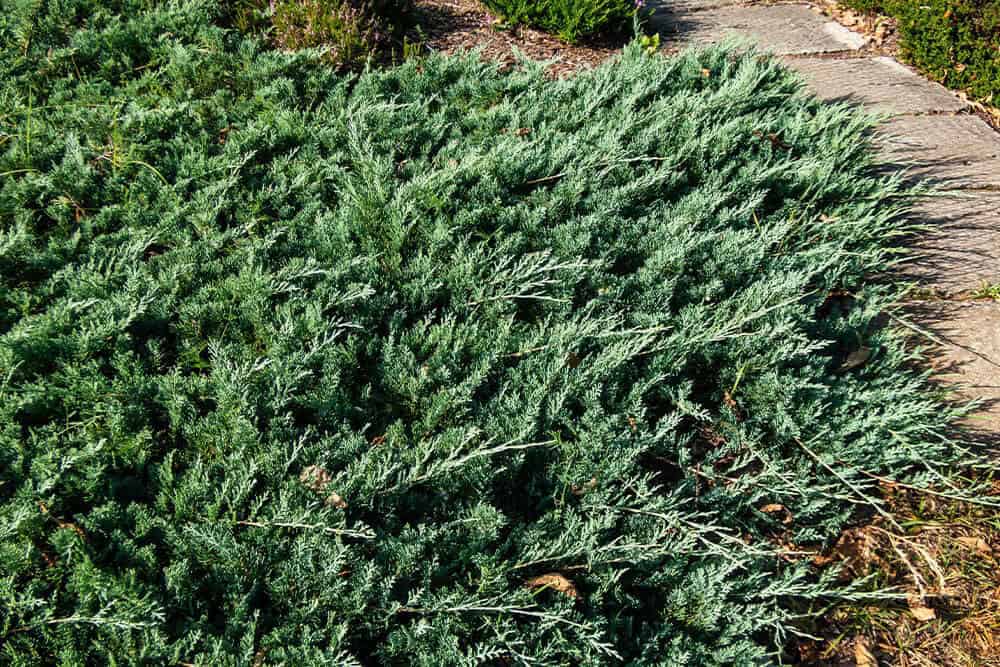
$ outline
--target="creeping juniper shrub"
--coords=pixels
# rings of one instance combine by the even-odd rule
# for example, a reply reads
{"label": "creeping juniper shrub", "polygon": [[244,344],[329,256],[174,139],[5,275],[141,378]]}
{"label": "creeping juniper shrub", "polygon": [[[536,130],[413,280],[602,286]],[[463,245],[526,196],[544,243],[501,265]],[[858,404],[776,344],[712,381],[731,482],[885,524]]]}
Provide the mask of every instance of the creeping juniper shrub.
{"label": "creeping juniper shrub", "polygon": [[[6,664],[572,664],[757,665],[768,661],[796,616],[843,592],[780,546],[829,541],[877,491],[871,474],[923,485],[948,472],[962,454],[942,433],[955,414],[936,401],[895,334],[877,325],[890,295],[862,280],[889,265],[899,206],[896,183],[870,175],[865,118],[803,97],[798,82],[771,59],[713,49],[663,60],[634,43],[620,59],[566,80],[553,81],[531,62],[505,73],[476,57],[434,57],[390,70],[340,77],[312,51],[286,54],[226,28],[215,0],[19,1],[0,17],[0,587],[0,661]],[[864,365],[843,363],[861,345],[873,350]]]}
{"label": "creeping juniper shrub", "polygon": [[485,5],[497,13],[509,23],[533,26],[557,35],[566,42],[575,42],[582,38],[602,32],[619,31],[632,27],[633,19],[643,3],[636,0],[483,0]]}

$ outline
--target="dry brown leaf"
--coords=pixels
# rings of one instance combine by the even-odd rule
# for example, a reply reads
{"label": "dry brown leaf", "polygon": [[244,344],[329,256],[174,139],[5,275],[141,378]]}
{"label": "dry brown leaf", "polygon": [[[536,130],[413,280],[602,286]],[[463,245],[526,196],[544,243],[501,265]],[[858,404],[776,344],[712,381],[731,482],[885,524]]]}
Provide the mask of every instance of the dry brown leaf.
{"label": "dry brown leaf", "polygon": [[299,480],[313,491],[322,492],[332,480],[332,475],[323,468],[317,465],[312,465],[303,469],[299,476]]}
{"label": "dry brown leaf", "polygon": [[347,509],[348,504],[339,494],[335,493],[331,493],[327,498],[325,502],[327,505],[335,507],[339,509]]}
{"label": "dry brown leaf", "polygon": [[578,593],[573,583],[562,574],[554,572],[534,577],[526,581],[525,585],[530,588],[550,588],[566,595],[574,599],[578,597]]}
{"label": "dry brown leaf", "polygon": [[[333,479],[332,475],[322,467],[316,465],[312,465],[303,469],[299,476],[299,480],[311,490],[317,493],[326,493]],[[346,501],[336,492],[330,492],[325,501],[326,504],[340,509],[344,509],[348,506]]]}
{"label": "dry brown leaf", "polygon": [[785,525],[792,522],[793,518],[791,513],[784,505],[776,503],[770,503],[772,504],[767,504],[761,507],[759,511],[766,514],[780,513],[784,514],[781,520]]}
{"label": "dry brown leaf", "polygon": [[923,604],[923,598],[915,594],[911,594],[907,598],[908,605],[911,613],[916,619],[924,622],[932,620],[937,617],[933,609],[928,607]]}
{"label": "dry brown leaf", "polygon": [[828,554],[815,556],[812,562],[818,566],[823,566],[838,560],[845,562],[845,567],[841,574],[842,578],[846,579],[852,576],[860,576],[868,573],[873,565],[881,567],[891,573],[891,567],[881,559],[876,552],[877,543],[870,530],[866,527],[847,529],[841,536]]}
{"label": "dry brown leaf", "polygon": [[854,654],[856,667],[878,667],[878,663],[875,657],[869,648],[867,639],[861,635],[855,638],[854,647]]}
{"label": "dry brown leaf", "polygon": [[826,555],[819,553],[814,556],[811,560],[814,566],[820,567],[824,567],[830,564],[836,560],[835,555]]}
{"label": "dry brown leaf", "polygon": [[978,537],[958,537],[955,541],[968,548],[987,555],[992,553],[992,549],[986,541]]}
{"label": "dry brown leaf", "polygon": [[733,411],[733,412],[738,414],[738,405],[734,398],[733,398],[728,390],[725,390],[723,396],[723,403]]}

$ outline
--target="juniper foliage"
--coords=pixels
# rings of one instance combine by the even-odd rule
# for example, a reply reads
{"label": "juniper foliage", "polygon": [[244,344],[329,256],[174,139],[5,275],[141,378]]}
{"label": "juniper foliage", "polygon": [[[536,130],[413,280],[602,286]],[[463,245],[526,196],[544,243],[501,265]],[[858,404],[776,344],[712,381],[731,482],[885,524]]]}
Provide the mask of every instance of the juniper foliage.
{"label": "juniper foliage", "polygon": [[508,23],[534,26],[557,35],[562,39],[571,43],[596,34],[619,31],[633,26],[643,3],[635,0],[484,0],[485,5],[502,16]]}
{"label": "juniper foliage", "polygon": [[[897,183],[870,174],[865,117],[806,98],[794,78],[770,59],[712,49],[663,60],[631,45],[619,60],[559,82],[530,62],[505,73],[475,57],[436,57],[358,76],[337,76],[315,52],[279,53],[216,25],[218,6],[205,0],[19,0],[0,19],[0,610],[0,660],[7,664],[574,664],[755,665],[768,662],[797,613],[836,589],[775,543],[822,543],[877,494],[869,473],[929,484],[964,455],[941,431],[954,416],[929,391],[895,334],[875,324],[890,295],[862,281],[892,261],[891,239],[900,231]],[[862,344],[873,351],[865,366],[844,368],[844,358]],[[853,300],[830,293],[856,287]]]}

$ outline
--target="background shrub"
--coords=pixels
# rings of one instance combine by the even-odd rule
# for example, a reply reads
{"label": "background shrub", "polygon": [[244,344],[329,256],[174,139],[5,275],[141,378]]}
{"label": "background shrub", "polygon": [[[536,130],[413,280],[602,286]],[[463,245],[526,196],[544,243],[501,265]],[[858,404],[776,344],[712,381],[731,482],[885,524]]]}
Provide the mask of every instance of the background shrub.
{"label": "background shrub", "polygon": [[574,42],[583,37],[606,31],[621,30],[630,26],[637,11],[635,0],[483,0],[485,4],[509,23],[530,25],[555,34],[565,41]]}
{"label": "background shrub", "polygon": [[901,56],[932,77],[952,88],[964,90],[985,101],[996,103],[1000,97],[1000,0],[849,0],[846,4],[864,11],[878,11],[898,18]]}
{"label": "background shrub", "polygon": [[323,48],[327,50],[327,61],[341,67],[354,67],[363,63],[370,57],[386,49],[408,23],[412,10],[412,0],[238,0],[223,5],[227,23],[247,34],[267,34],[275,45],[284,49]]}
{"label": "background shrub", "polygon": [[220,3],[221,18],[224,25],[230,26],[245,34],[264,34],[271,25],[272,4],[271,0],[232,0]]}

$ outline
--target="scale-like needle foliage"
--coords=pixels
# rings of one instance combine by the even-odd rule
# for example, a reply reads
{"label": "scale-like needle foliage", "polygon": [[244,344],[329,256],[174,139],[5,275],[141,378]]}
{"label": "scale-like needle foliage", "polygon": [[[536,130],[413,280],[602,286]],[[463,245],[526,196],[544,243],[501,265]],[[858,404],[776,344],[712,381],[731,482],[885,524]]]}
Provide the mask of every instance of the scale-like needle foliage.
{"label": "scale-like needle foliage", "polygon": [[552,33],[569,42],[603,32],[621,30],[630,25],[645,3],[639,0],[483,0],[484,4],[510,23],[531,25]]}
{"label": "scale-like needle foliage", "polygon": [[[892,260],[899,186],[870,174],[864,118],[804,98],[796,81],[771,59],[713,49],[664,60],[632,45],[621,58],[567,80],[553,81],[530,62],[505,73],[475,57],[435,57],[356,77],[337,77],[315,53],[281,54],[213,26],[220,9],[209,0],[17,0],[0,18],[0,658],[4,664],[574,664],[755,665],[767,662],[794,614],[833,588],[784,550],[829,539],[878,494],[870,474],[924,483],[959,460],[963,452],[941,434],[954,415],[931,396],[897,337],[876,325],[888,297],[862,281]],[[866,363],[843,363],[863,346]]]}

